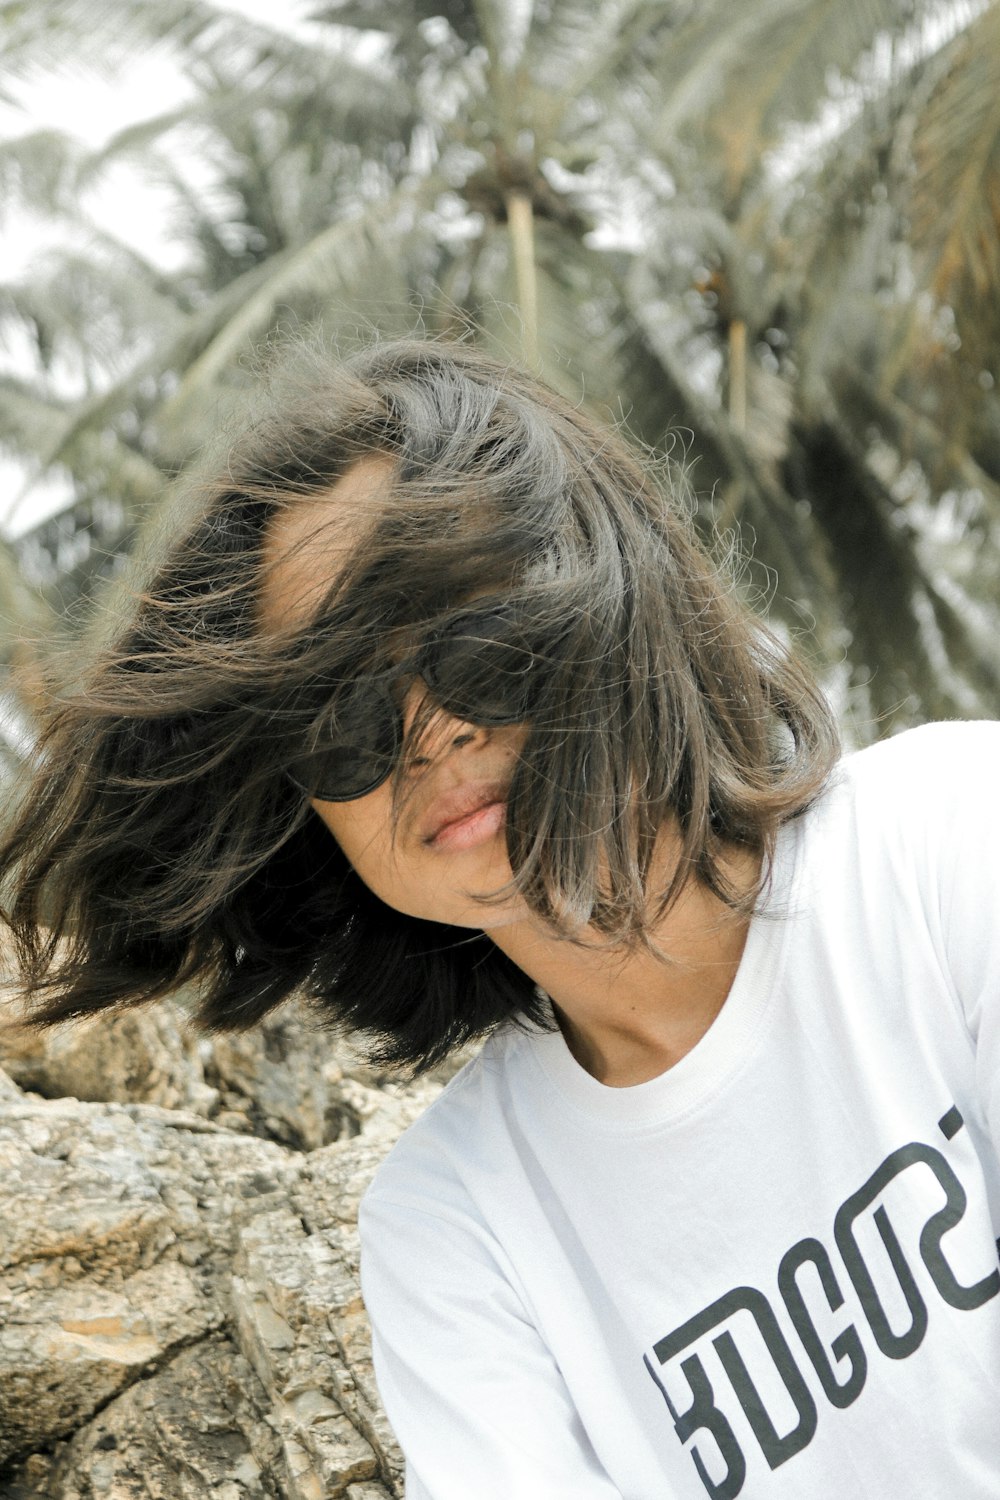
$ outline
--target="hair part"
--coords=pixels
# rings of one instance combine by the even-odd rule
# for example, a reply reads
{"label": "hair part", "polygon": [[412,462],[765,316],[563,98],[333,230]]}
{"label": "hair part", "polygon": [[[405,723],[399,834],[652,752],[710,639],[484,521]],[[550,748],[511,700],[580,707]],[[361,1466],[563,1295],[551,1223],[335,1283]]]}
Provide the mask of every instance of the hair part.
{"label": "hair part", "polygon": [[[611,945],[645,945],[689,879],[697,878],[735,911],[751,912],[761,889],[733,889],[725,855],[735,844],[760,856],[765,881],[779,826],[808,807],[823,787],[838,749],[831,713],[805,668],[745,606],[696,540],[683,473],[642,462],[618,434],[597,424],[530,377],[464,346],[409,341],[380,344],[340,364],[307,346],[276,365],[260,402],[209,478],[200,480],[194,513],[151,565],[116,635],[93,654],[77,687],[61,694],[40,737],[38,769],[0,853],[8,893],[2,915],[12,931],[35,1023],[43,1025],[149,1000],[196,979],[202,996],[195,1020],[213,1030],[245,1029],[298,990],[334,1022],[366,1032],[377,1059],[423,1067],[508,1018],[543,1019],[533,983],[483,935],[410,918],[387,907],[364,886],[284,770],[326,709],[332,691],[384,663],[387,640],[440,626],[471,598],[493,597],[516,606],[545,662],[545,687],[509,791],[507,834],[513,888],[553,933],[572,943],[585,927]],[[330,486],[373,457],[385,467],[349,525],[329,527],[330,585],[273,625],[262,602],[278,514],[329,503]],[[676,830],[680,854],[666,888],[650,889],[656,839],[668,822]]]}

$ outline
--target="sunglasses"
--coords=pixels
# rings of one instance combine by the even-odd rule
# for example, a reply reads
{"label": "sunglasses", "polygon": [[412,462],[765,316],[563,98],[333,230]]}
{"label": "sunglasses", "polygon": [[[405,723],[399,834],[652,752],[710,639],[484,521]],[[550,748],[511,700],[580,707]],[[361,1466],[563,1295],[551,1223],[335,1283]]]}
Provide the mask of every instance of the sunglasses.
{"label": "sunglasses", "polygon": [[377,789],[391,776],[399,761],[404,738],[402,704],[408,682],[420,678],[435,704],[453,717],[484,727],[498,727],[527,721],[537,696],[542,662],[530,646],[512,608],[504,607],[458,614],[426,639],[415,653],[383,672],[378,672],[338,689],[313,732],[311,745],[287,767],[287,775],[296,787],[317,800],[340,802],[358,799]]}

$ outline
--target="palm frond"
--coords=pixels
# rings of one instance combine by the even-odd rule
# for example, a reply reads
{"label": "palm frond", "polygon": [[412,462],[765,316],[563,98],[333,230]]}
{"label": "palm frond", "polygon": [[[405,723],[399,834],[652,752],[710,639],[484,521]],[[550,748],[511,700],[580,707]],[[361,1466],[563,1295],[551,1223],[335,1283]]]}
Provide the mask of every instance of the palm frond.
{"label": "palm frond", "polygon": [[378,31],[393,38],[399,54],[412,62],[416,57],[425,55],[428,45],[423,24],[429,21],[445,21],[452,34],[467,48],[485,44],[475,0],[409,0],[404,7],[395,0],[334,0],[333,4],[321,4],[310,13],[309,20],[363,31]]}
{"label": "palm frond", "polygon": [[584,0],[560,0],[536,13],[530,48],[530,69],[537,84],[545,93],[556,95],[565,105],[593,92],[602,94],[607,81],[615,77],[624,62],[636,60],[637,49],[650,48],[656,35],[670,22],[669,14],[657,0],[605,0],[591,5]]}
{"label": "palm frond", "polygon": [[808,501],[831,554],[838,563],[838,590],[842,613],[851,637],[850,656],[855,687],[862,690],[883,724],[911,724],[929,717],[949,717],[969,711],[968,691],[974,682],[989,685],[997,671],[969,624],[948,600],[920,556],[919,537],[893,493],[873,469],[860,441],[832,409],[827,420],[794,427],[788,465],[791,487]]}
{"label": "palm frond", "polygon": [[[110,425],[99,429],[80,428],[71,441],[63,443],[58,466],[74,486],[79,496],[103,496],[120,504],[126,514],[134,515],[162,491],[166,475],[152,460],[122,438]],[[20,496],[14,496],[2,514],[9,520],[33,487],[37,474],[53,467],[50,463],[39,466],[39,454],[46,455],[54,434],[65,430],[71,406],[21,378],[6,374],[0,377],[0,449],[23,463],[27,477]]]}
{"label": "palm frond", "polygon": [[954,487],[979,493],[991,528],[1000,529],[1000,480],[984,468],[964,445],[954,442],[953,435],[903,397],[887,391],[867,372],[854,364],[845,364],[832,374],[832,387],[838,407],[857,432],[864,431],[874,425],[905,462],[912,459],[919,463],[933,490],[938,493]]}
{"label": "palm frond", "polygon": [[[777,142],[782,128],[791,122],[806,124],[829,97],[830,80],[865,73],[873,47],[899,36],[900,22],[898,0],[759,0],[727,16],[718,0],[712,0],[696,9],[688,25],[666,39],[659,69],[665,101],[656,121],[654,137],[661,151],[669,155],[677,135],[697,127],[721,143],[726,174],[732,191],[762,159],[766,150]],[[885,88],[893,81],[892,66],[883,69]],[[914,16],[933,7],[928,1]]]}
{"label": "palm frond", "polygon": [[93,151],[86,160],[84,181],[88,185],[99,180],[109,167],[124,161],[141,164],[158,158],[151,156],[151,148],[161,148],[164,139],[172,132],[191,124],[192,102],[188,101],[180,105],[133,122],[112,133],[102,146]]}
{"label": "palm frond", "polygon": [[[0,661],[8,662],[25,640],[43,638],[51,629],[54,622],[53,613],[40,590],[25,583],[16,547],[0,534]],[[0,677],[0,689],[4,681]]]}
{"label": "palm frond", "polygon": [[746,554],[752,558],[759,588],[772,593],[775,578],[779,582],[773,605],[780,616],[813,620],[819,642],[829,641],[835,633],[832,603],[837,589],[824,548],[819,546],[809,512],[796,505],[768,464],[762,462],[724,413],[691,384],[670,331],[635,278],[622,290],[630,321],[630,359],[635,362],[641,350],[645,367],[637,365],[650,388],[634,395],[633,410],[642,415],[641,434],[656,442],[682,431],[689,432],[692,475],[701,497],[702,524],[709,530],[737,528],[742,535]]}
{"label": "palm frond", "polygon": [[925,261],[923,280],[939,301],[954,307],[963,334],[971,334],[986,317],[991,342],[1000,326],[1000,317],[994,316],[1000,276],[1000,4],[992,3],[949,48],[949,66],[916,125],[913,143],[915,167],[909,199],[914,249]]}
{"label": "palm frond", "polygon": [[84,431],[101,431],[133,402],[136,390],[168,371],[184,367],[240,309],[245,296],[276,269],[270,264],[245,274],[180,323],[178,327],[133,359],[125,373],[76,404],[68,413],[65,421],[38,455],[40,471],[61,463]]}
{"label": "palm frond", "polygon": [[22,0],[0,0],[0,30],[4,37],[4,66],[9,76],[20,77],[72,56],[77,62],[108,71],[157,42],[187,54],[218,52],[229,57],[250,60],[268,55],[299,56],[309,52],[309,44],[291,35],[280,23],[272,25],[208,0],[159,0],[152,6],[145,0],[118,0],[114,6],[96,4],[91,0],[47,0],[44,6],[23,5]]}
{"label": "palm frond", "polygon": [[110,236],[103,236],[100,255],[88,253],[88,248],[51,250],[17,281],[0,287],[0,333],[18,328],[27,333],[41,369],[58,368],[63,384],[70,380],[90,390],[102,385],[157,334],[174,325],[181,315],[160,274],[147,276],[145,262]]}
{"label": "palm frond", "polygon": [[85,152],[80,143],[64,132],[56,129],[36,129],[15,137],[0,141],[0,211],[7,212],[13,208],[28,209],[37,214],[53,217],[72,212],[80,186],[80,174]]}
{"label": "palm frond", "polygon": [[964,704],[958,691],[951,690],[961,712],[971,712],[978,717],[995,718],[1000,710],[1000,652],[997,648],[998,615],[995,609],[988,614],[951,583],[936,582],[925,595],[943,650],[946,664],[945,675],[956,673],[967,688]]}
{"label": "palm frond", "polygon": [[26,378],[6,373],[0,377],[0,449],[10,456],[27,461],[35,460],[39,451],[44,449],[51,438],[52,431],[65,424],[67,404]]}
{"label": "palm frond", "polygon": [[422,204],[431,201],[441,186],[428,180],[414,187],[406,186],[350,218],[330,225],[306,243],[271,257],[229,283],[203,305],[168,326],[163,336],[140,354],[123,375],[79,405],[39,455],[41,469],[65,462],[84,432],[104,429],[132,400],[137,387],[170,371],[185,372],[171,397],[157,411],[157,431],[168,452],[183,460],[198,440],[193,431],[185,434],[185,424],[199,409],[204,420],[217,393],[218,377],[275,324],[283,304],[296,297],[309,297],[314,313],[338,297],[345,305],[372,304],[379,266],[393,234],[402,232]]}
{"label": "palm frond", "polygon": [[[319,142],[325,138],[360,144],[373,156],[380,147],[406,138],[416,116],[415,81],[385,56],[359,56],[343,43],[309,49],[300,43],[287,56],[265,55],[251,65],[222,49],[189,60],[187,70],[196,93],[188,110],[188,121],[210,125],[225,139],[237,139],[253,130],[261,119],[287,115],[289,124],[284,136]],[[257,110],[249,114],[245,106],[248,90],[256,97]]]}
{"label": "palm frond", "polygon": [[530,25],[535,0],[514,7],[508,0],[471,0],[471,7],[478,24],[478,32],[489,58],[491,68],[506,73],[512,72],[520,60]]}
{"label": "palm frond", "polygon": [[418,188],[407,186],[350,218],[331,225],[307,242],[266,263],[265,274],[251,273],[254,284],[243,299],[234,299],[232,287],[226,289],[224,300],[228,308],[235,306],[187,369],[173,396],[160,411],[162,425],[178,425],[237,355],[248,352],[254,339],[261,337],[273,323],[282,300],[307,291],[325,301],[338,297],[348,299],[371,275],[373,265],[383,257],[396,222],[415,212],[422,198],[431,197],[437,188],[427,181]]}

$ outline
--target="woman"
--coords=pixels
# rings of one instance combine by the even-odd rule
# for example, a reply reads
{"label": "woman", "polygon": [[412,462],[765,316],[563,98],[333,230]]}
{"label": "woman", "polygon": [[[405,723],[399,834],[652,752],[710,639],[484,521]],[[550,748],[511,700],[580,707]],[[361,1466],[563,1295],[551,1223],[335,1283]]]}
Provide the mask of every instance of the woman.
{"label": "woman", "polygon": [[1000,747],[996,725],[935,726],[834,765],[837,741],[826,706],[800,665],[740,604],[695,542],[679,486],[533,380],[464,348],[406,342],[378,347],[335,369],[317,356],[278,380],[138,593],[126,625],[100,648],[43,739],[41,766],[2,856],[10,887],[7,910],[39,1022],[146,1000],[197,977],[203,1025],[245,1028],[297,989],[370,1039],[376,1056],[421,1067],[484,1033],[488,1043],[387,1158],[363,1206],[364,1281],[382,1393],[408,1459],[408,1497],[586,1497],[882,1495],[905,1475],[909,1497],[997,1493],[1000,1357],[995,1071],[1000,995],[996,902],[973,857],[1000,817],[986,784]]}

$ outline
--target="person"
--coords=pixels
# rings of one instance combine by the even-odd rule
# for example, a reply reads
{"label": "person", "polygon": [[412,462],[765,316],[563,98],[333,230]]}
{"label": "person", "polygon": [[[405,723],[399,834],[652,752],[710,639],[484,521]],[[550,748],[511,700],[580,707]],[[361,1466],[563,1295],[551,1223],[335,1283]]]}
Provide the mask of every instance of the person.
{"label": "person", "polygon": [[695,539],[684,480],[526,375],[463,346],[417,341],[376,345],[341,364],[304,352],[279,374],[146,569],[123,619],[91,654],[40,737],[37,769],[0,853],[8,921],[38,1025],[143,1002],[196,978],[203,1026],[247,1028],[296,991],[336,1022],[363,1031],[380,1060],[426,1068],[475,1037],[486,1042],[385,1159],[362,1205],[363,1278],[381,1394],[406,1456],[408,1500],[832,1496],[984,1499],[1000,1492],[1000,1168],[1000,927],[994,870],[1000,831],[997,724],[933,724],[843,758],[827,704],[794,654],[750,612]]}

